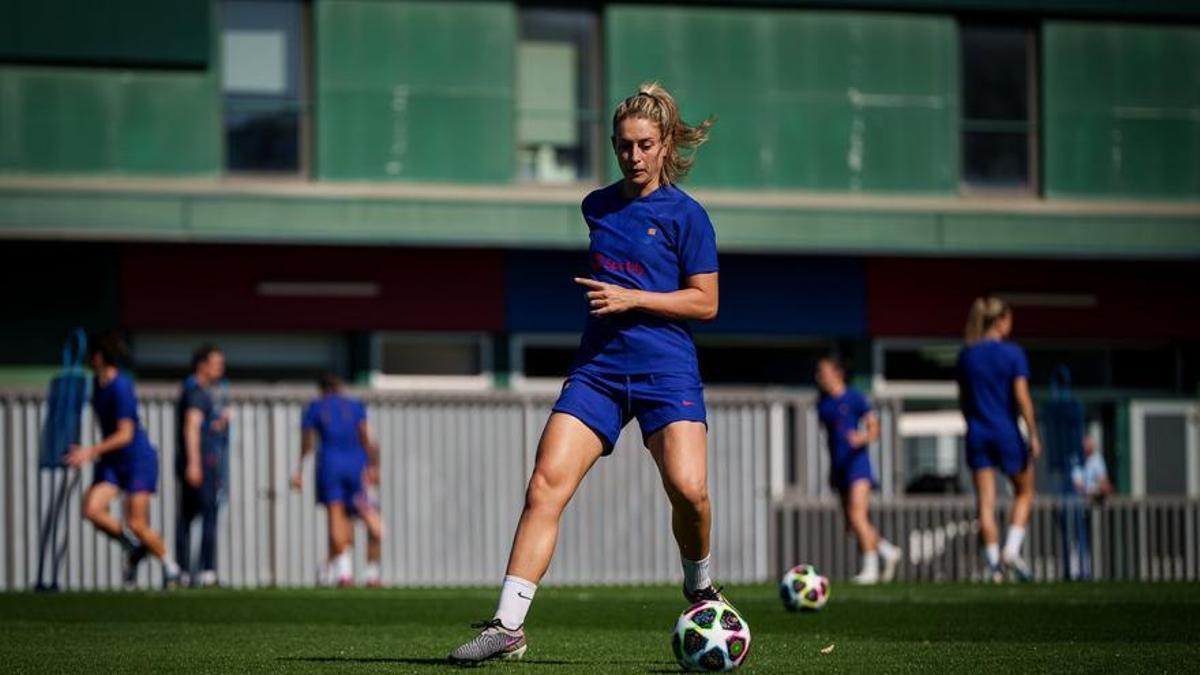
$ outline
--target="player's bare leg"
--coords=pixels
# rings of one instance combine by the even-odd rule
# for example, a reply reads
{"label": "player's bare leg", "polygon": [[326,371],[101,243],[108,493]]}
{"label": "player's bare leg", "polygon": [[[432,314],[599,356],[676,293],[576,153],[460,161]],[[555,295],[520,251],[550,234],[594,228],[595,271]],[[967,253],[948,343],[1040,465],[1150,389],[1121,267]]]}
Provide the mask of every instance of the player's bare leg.
{"label": "player's bare leg", "polygon": [[[150,526],[149,516],[151,492],[139,492],[126,495],[124,503],[125,524],[141,544],[143,556],[146,551],[159,559],[164,567],[164,586],[171,587],[177,586],[180,572],[178,565],[167,553],[165,545],[160,535]],[[126,583],[132,583],[134,570],[141,557],[136,551],[130,555],[130,567],[127,571]]]}
{"label": "player's bare leg", "polygon": [[991,468],[981,468],[974,472],[974,479],[977,501],[977,516],[980,528],[980,538],[985,550],[985,559],[987,566],[987,579],[994,582],[1003,580],[999,557],[999,535],[995,515],[995,495],[996,491],[994,472]]}
{"label": "player's bare leg", "polygon": [[458,663],[475,663],[493,659],[515,659],[524,655],[527,645],[522,625],[537,585],[545,574],[554,552],[561,515],[584,477],[604,451],[603,443],[590,428],[573,416],[556,412],[550,416],[539,443],[535,466],[527,487],[525,503],[515,534],[499,605],[494,619],[473,626],[482,629],[478,635],[462,645],[449,656],[450,661]]}
{"label": "player's bare leg", "polygon": [[1021,472],[1011,477],[1014,493],[1014,500],[1008,533],[1002,556],[1002,562],[1013,578],[1019,581],[1031,581],[1033,577],[1030,568],[1021,555],[1021,549],[1027,524],[1029,520],[1034,496],[1034,466],[1031,460]]}
{"label": "player's bare leg", "polygon": [[870,520],[869,507],[872,486],[870,480],[861,479],[853,482],[842,496],[842,506],[848,528],[855,534],[863,560],[863,566],[858,575],[852,580],[856,583],[867,585],[883,582],[889,582],[893,579],[901,554],[900,549],[880,536]]}
{"label": "player's bare leg", "polygon": [[368,507],[360,511],[361,517],[367,531],[367,568],[364,575],[364,580],[366,585],[373,588],[381,586],[380,566],[382,543],[384,535],[384,527],[380,513],[372,507]]}
{"label": "player's bare leg", "polygon": [[332,502],[327,505],[329,548],[329,558],[327,577],[331,583],[341,586],[349,586],[353,584],[350,550],[353,537],[353,526],[344,504],[337,502]]}
{"label": "player's bare leg", "polygon": [[114,484],[103,482],[95,484],[89,488],[83,499],[83,517],[90,522],[98,529],[124,545],[128,543],[121,525],[117,518],[110,513],[110,503],[119,493],[119,488]]}
{"label": "player's bare leg", "polygon": [[711,510],[707,479],[707,427],[701,422],[679,421],[669,424],[647,438],[647,447],[659,470],[662,482],[672,507],[672,530],[679,548],[684,572],[684,596],[690,603],[706,600],[725,600],[713,583],[709,573]]}

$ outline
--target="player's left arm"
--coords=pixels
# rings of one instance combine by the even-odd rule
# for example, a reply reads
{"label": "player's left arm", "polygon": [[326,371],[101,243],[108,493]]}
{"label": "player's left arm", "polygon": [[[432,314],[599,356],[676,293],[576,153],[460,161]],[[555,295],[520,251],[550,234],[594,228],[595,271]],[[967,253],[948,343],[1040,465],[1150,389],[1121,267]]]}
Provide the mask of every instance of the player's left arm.
{"label": "player's left arm", "polygon": [[367,453],[368,457],[367,474],[368,482],[372,484],[378,484],[379,480],[379,461],[380,457],[379,446],[375,439],[367,420],[364,418],[358,423],[358,432],[360,443]]}
{"label": "player's left arm", "polygon": [[676,291],[666,292],[656,292],[624,288],[617,285],[586,278],[575,278],[576,283],[586,287],[591,315],[598,316],[617,314],[635,310],[674,320],[694,320],[709,321],[717,317],[719,301],[718,273],[713,272],[692,275],[686,278],[684,287]]}
{"label": "player's left arm", "polygon": [[85,446],[73,445],[65,458],[65,463],[69,466],[78,467],[95,460],[104,454],[121,449],[129,445],[133,440],[135,432],[135,425],[133,418],[118,419],[116,431],[93,446]]}
{"label": "player's left arm", "polygon": [[859,447],[865,447],[877,441],[880,437],[881,428],[878,417],[874,411],[868,411],[865,415],[865,429],[862,442]]}
{"label": "player's left arm", "polygon": [[1029,436],[1029,449],[1034,458],[1041,455],[1041,446],[1035,414],[1029,390],[1028,379],[1024,377],[1018,377],[1013,380],[1012,385],[1020,416],[1025,421]]}

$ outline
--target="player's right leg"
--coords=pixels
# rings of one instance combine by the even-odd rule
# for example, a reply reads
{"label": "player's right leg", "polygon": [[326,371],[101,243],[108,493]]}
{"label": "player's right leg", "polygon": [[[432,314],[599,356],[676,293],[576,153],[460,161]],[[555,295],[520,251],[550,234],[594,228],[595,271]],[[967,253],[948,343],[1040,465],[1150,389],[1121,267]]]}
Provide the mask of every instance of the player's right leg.
{"label": "player's right leg", "polygon": [[462,645],[448,657],[454,663],[475,663],[493,659],[521,658],[527,649],[523,624],[534,593],[550,562],[555,548],[561,514],[585,475],[605,450],[605,444],[593,430],[578,418],[561,412],[554,412],[549,418],[539,444],[535,466],[527,487],[525,504],[518,523],[499,604],[494,619],[474,625],[482,629],[478,635]]}
{"label": "player's right leg", "polygon": [[879,536],[869,519],[868,511],[871,486],[870,477],[855,479],[844,487],[842,495],[843,510],[848,526],[855,534],[863,560],[862,567],[858,575],[852,578],[852,582],[861,585],[872,585],[880,582]]}
{"label": "player's right leg", "polygon": [[353,586],[353,574],[351,556],[351,541],[353,533],[353,524],[343,501],[334,500],[327,502],[328,529],[329,541],[330,580],[338,586],[344,587]]}
{"label": "player's right leg", "polygon": [[181,478],[177,481],[178,499],[178,509],[175,534],[175,558],[182,568],[180,583],[185,586],[190,585],[196,570],[192,567],[191,527],[194,520],[200,511],[199,492]]}
{"label": "player's right leg", "polygon": [[120,483],[122,479],[115,464],[101,462],[95,465],[96,481],[88,490],[83,499],[83,516],[97,528],[119,543],[123,550],[123,563],[122,578],[125,586],[132,586],[135,579],[136,568],[147,552],[146,547],[128,535],[117,518],[112,515],[109,509],[111,501],[120,493]]}
{"label": "player's right leg", "polygon": [[[160,535],[151,527],[149,514],[152,490],[140,490],[135,492],[127,492],[124,504],[124,513],[127,527],[138,539],[144,549],[159,559],[163,565],[164,587],[175,588],[179,584],[180,568],[168,552]],[[133,580],[127,578],[127,583]]]}
{"label": "player's right leg", "polygon": [[1002,561],[1009,574],[1017,581],[1026,582],[1033,580],[1032,572],[1021,554],[1021,550],[1027,525],[1030,517],[1035,488],[1034,475],[1034,464],[1026,456],[1023,468],[1009,476],[1015,493],[1010,523],[1004,548],[1002,552]]}
{"label": "player's right leg", "polygon": [[986,580],[993,582],[1003,581],[1003,573],[1000,565],[998,529],[995,516],[995,480],[994,471],[991,467],[975,468],[973,476],[977,500],[977,516],[980,527],[980,535],[984,550],[986,566]]}

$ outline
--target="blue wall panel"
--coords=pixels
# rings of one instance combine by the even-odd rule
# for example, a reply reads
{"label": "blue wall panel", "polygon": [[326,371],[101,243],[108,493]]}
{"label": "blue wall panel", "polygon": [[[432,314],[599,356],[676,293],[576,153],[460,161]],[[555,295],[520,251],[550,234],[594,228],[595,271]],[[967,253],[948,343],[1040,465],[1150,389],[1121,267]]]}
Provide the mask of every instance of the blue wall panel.
{"label": "blue wall panel", "polygon": [[[866,297],[865,266],[862,260],[785,256],[726,255],[721,257],[721,302],[719,318],[713,323],[694,325],[696,332],[725,334],[811,335],[852,337],[866,334]],[[579,332],[584,326],[586,311],[582,288],[572,283],[572,277],[589,272],[584,252],[536,251],[511,251],[505,255],[507,322],[509,332]]]}

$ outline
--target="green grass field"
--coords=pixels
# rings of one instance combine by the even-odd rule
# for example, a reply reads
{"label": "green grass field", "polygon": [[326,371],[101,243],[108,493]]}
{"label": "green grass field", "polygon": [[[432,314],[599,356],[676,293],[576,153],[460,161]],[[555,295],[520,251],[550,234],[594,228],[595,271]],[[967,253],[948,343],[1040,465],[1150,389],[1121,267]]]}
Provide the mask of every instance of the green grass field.
{"label": "green grass field", "polygon": [[[752,627],[753,646],[744,670],[756,673],[794,673],[803,670],[855,672],[912,670],[951,671],[1194,671],[1200,663],[1200,585],[1122,584],[995,586],[973,585],[896,585],[871,589],[835,585],[830,603],[822,613],[808,615],[785,613],[770,586],[737,586],[726,589]],[[432,672],[445,668],[443,657],[471,633],[467,623],[490,616],[495,597],[494,589],[457,590],[183,591],[171,593],[0,594],[0,669],[6,672],[122,671],[231,672],[267,671]],[[669,632],[684,604],[675,587],[546,588],[540,590],[527,624],[530,646],[524,662],[485,666],[498,672],[677,672],[669,647]]]}

